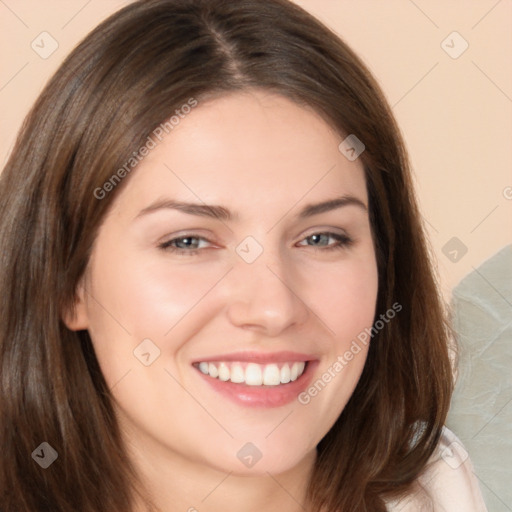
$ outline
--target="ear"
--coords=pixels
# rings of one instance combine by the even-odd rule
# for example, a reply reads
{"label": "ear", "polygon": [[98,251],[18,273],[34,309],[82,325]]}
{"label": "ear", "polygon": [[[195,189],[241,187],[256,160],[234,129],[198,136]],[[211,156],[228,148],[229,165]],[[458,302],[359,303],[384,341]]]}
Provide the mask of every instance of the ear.
{"label": "ear", "polygon": [[63,321],[68,328],[73,331],[86,330],[89,325],[87,306],[85,298],[86,293],[83,281],[81,279],[76,291],[74,303],[67,307],[62,316]]}

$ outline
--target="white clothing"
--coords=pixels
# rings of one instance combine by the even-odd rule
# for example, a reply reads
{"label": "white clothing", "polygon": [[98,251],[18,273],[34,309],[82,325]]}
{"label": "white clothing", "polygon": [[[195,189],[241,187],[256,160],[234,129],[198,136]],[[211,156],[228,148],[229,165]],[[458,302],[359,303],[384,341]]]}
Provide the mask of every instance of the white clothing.
{"label": "white clothing", "polygon": [[387,507],[390,512],[488,512],[483,500],[479,484],[470,458],[462,443],[453,432],[444,426],[442,434],[438,445],[425,469],[419,477],[418,482],[428,494],[430,499],[426,504],[425,497],[421,498],[416,495],[409,496],[401,500],[395,500],[387,502]]}

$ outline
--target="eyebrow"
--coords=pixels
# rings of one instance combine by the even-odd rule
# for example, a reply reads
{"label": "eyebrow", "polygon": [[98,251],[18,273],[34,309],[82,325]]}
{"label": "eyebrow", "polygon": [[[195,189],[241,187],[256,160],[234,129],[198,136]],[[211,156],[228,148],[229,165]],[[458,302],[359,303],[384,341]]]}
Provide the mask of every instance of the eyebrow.
{"label": "eyebrow", "polygon": [[[208,217],[224,221],[235,221],[240,219],[239,215],[220,205],[212,205],[178,201],[171,199],[164,198],[156,201],[139,212],[136,219],[155,212],[168,209],[175,210],[192,215],[204,217]],[[303,219],[343,207],[350,206],[355,206],[366,212],[368,211],[366,204],[357,197],[350,195],[344,195],[339,197],[316,203],[311,203],[304,206],[297,215],[297,219]]]}

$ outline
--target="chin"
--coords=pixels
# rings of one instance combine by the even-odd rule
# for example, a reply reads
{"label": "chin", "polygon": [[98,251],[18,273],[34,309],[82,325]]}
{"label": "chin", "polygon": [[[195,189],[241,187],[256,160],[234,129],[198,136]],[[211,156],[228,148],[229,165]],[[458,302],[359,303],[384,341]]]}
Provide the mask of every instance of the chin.
{"label": "chin", "polygon": [[261,476],[271,474],[281,474],[293,469],[307,458],[314,458],[316,455],[316,448],[309,452],[304,451],[304,445],[302,445],[300,454],[296,448],[285,443],[277,448],[271,444],[267,443],[267,447],[259,444],[248,442],[237,442],[237,447],[234,453],[230,450],[220,450],[225,452],[219,455],[223,463],[219,464],[219,459],[209,461],[217,470],[235,475],[244,476]]}

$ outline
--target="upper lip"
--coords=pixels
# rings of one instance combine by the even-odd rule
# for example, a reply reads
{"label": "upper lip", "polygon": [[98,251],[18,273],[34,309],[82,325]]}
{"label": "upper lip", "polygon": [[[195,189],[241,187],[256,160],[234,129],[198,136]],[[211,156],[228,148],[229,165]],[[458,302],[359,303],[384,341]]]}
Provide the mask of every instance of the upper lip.
{"label": "upper lip", "polygon": [[268,364],[282,362],[304,362],[317,359],[312,355],[290,351],[267,352],[243,351],[241,352],[236,352],[211,356],[207,356],[195,359],[193,363],[208,362],[232,361],[251,362],[263,364]]}

